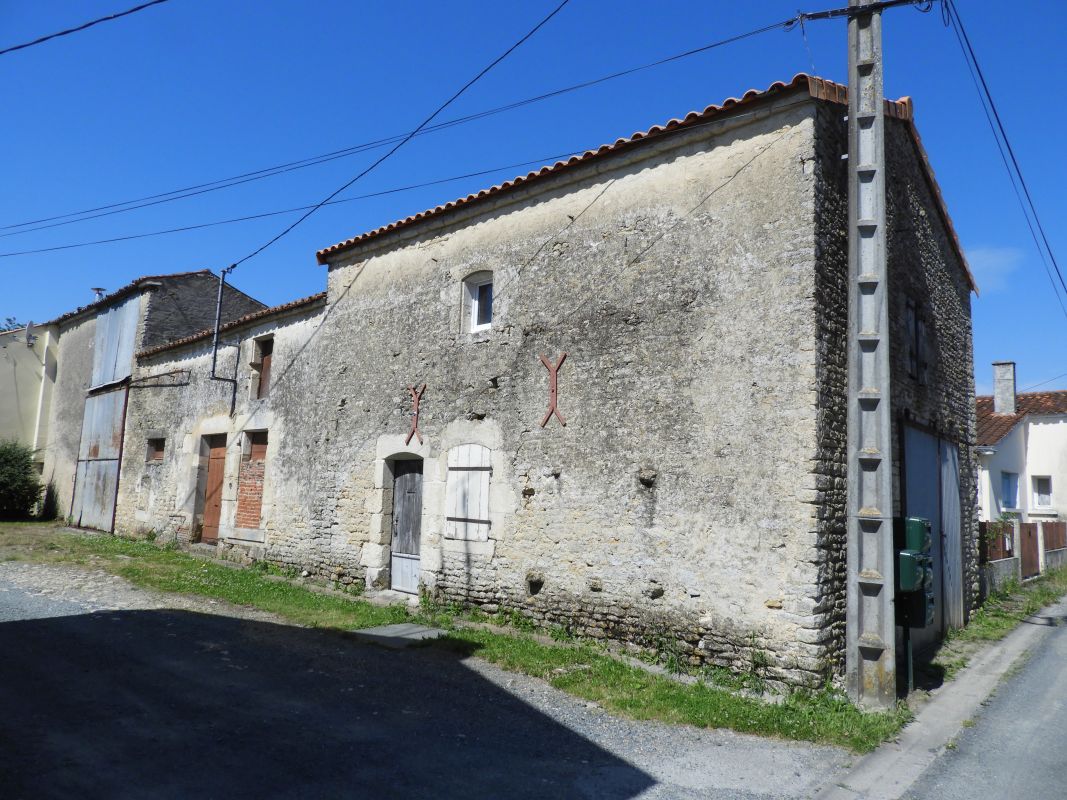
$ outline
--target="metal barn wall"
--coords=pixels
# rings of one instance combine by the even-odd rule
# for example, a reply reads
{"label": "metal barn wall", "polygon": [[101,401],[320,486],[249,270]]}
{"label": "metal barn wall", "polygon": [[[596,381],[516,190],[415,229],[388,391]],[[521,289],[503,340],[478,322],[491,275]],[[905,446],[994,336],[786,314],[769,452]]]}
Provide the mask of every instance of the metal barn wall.
{"label": "metal barn wall", "polygon": [[119,463],[122,447],[127,388],[122,388],[90,396],[85,401],[81,443],[79,449],[73,505],[71,516],[75,525],[106,531],[112,530],[119,473]]}
{"label": "metal barn wall", "polygon": [[99,313],[96,320],[93,369],[91,388],[103,386],[125,379],[131,375],[133,354],[140,311],[141,295],[133,295],[121,303]]}

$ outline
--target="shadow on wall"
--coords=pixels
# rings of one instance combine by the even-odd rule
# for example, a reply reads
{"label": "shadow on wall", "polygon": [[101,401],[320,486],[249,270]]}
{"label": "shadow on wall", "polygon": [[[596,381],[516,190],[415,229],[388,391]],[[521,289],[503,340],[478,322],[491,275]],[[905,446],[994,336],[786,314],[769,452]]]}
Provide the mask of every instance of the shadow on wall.
{"label": "shadow on wall", "polygon": [[6,798],[370,797],[381,798],[633,798],[654,784],[653,779],[491,683],[442,650],[392,651],[355,643],[344,634],[176,611],[127,611],[0,623],[0,769]]}

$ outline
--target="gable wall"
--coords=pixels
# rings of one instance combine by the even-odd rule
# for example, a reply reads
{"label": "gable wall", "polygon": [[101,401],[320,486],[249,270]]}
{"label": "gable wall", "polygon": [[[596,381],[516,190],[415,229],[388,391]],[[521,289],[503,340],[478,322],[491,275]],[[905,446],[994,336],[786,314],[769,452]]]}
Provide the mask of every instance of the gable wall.
{"label": "gable wall", "polygon": [[[319,343],[316,403],[300,435],[289,437],[280,454],[306,437],[320,458],[312,475],[311,529],[271,537],[268,553],[301,554],[315,571],[329,575],[344,548],[357,548],[369,582],[388,586],[389,456],[407,453],[425,457],[422,582],[442,599],[519,610],[533,618],[590,635],[665,642],[686,658],[749,668],[758,649],[769,654],[769,677],[815,685],[824,669],[816,549],[816,337],[814,309],[813,104],[807,97],[717,136],[714,126],[643,149],[640,164],[621,158],[567,172],[558,184],[422,225],[336,258],[329,275],[329,310]],[[492,450],[491,531],[485,542],[446,538],[443,518],[447,449],[462,443],[482,444]],[[486,336],[461,333],[461,282],[470,272],[494,270],[496,294],[493,330]],[[538,425],[547,405],[547,373],[538,356],[554,359],[569,353],[560,375],[560,408],[568,424]],[[427,384],[420,424],[425,443],[404,446],[412,409],[406,386]]]}

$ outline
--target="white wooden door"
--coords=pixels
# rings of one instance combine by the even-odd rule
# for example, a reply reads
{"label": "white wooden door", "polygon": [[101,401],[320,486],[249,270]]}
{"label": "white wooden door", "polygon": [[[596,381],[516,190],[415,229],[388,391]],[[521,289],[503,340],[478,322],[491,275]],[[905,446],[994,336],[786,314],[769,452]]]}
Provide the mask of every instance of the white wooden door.
{"label": "white wooden door", "polygon": [[394,462],[393,469],[394,476],[391,555],[391,589],[408,593],[418,593],[420,573],[420,550],[422,503],[422,461],[412,459]]}

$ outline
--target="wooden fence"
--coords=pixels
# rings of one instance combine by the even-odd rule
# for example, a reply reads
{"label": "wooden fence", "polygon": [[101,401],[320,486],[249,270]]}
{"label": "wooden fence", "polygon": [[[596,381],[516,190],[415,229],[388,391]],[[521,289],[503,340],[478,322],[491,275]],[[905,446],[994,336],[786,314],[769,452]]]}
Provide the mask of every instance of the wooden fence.
{"label": "wooden fence", "polygon": [[1014,557],[1014,528],[1012,524],[999,523],[979,522],[979,560],[981,564],[997,560]]}
{"label": "wooden fence", "polygon": [[1067,548],[1067,522],[1043,522],[1044,542],[1044,548],[1046,552],[1059,549]]}
{"label": "wooden fence", "polygon": [[1038,538],[1038,523],[1019,523],[1019,533],[1021,565],[1021,577],[1025,579],[1040,574],[1040,556]]}

